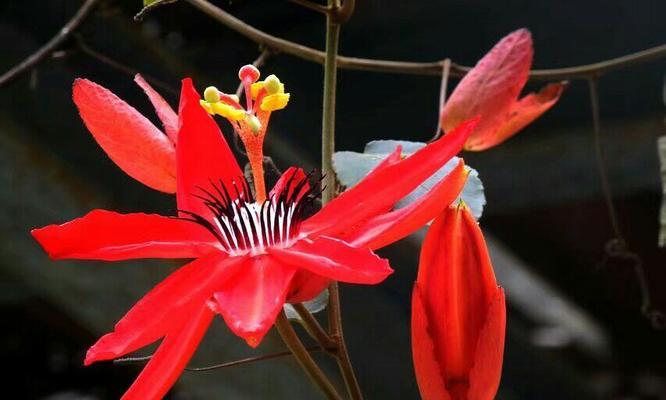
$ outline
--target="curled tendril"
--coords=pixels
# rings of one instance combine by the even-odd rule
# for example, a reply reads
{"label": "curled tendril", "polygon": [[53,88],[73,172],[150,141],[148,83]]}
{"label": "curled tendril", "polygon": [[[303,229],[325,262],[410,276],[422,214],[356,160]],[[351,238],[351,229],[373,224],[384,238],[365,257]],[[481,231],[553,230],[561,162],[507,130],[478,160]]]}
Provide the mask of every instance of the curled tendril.
{"label": "curled tendril", "polygon": [[640,256],[634,252],[628,249],[626,242],[620,238],[614,238],[607,241],[604,247],[604,256],[601,262],[601,267],[606,267],[610,261],[614,259],[630,263],[633,268],[639,287],[641,294],[641,312],[644,317],[650,321],[651,325],[654,329],[662,330],[666,329],[666,316],[662,311],[653,308],[649,286],[646,278],[642,260]]}

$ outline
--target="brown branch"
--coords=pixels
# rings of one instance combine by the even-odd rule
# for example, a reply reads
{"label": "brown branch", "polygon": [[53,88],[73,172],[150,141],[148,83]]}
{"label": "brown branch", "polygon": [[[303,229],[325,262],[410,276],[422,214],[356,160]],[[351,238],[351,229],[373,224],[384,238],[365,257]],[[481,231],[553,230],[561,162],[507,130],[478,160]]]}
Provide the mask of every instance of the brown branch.
{"label": "brown branch", "polygon": [[450,73],[451,62],[450,59],[445,59],[443,63],[441,80],[440,87],[440,93],[437,112],[438,113],[437,118],[438,123],[437,126],[436,131],[433,137],[430,141],[433,141],[439,138],[443,132],[442,126],[442,122],[441,113],[446,101],[448,84]]}
{"label": "brown branch", "polygon": [[141,22],[147,14],[155,9],[168,4],[173,4],[179,0],[157,0],[144,7],[134,16],[134,21]]}
{"label": "brown branch", "polygon": [[27,71],[34,67],[42,61],[46,59],[64,43],[79,27],[86,19],[100,0],[86,0],[73,16],[60,30],[55,36],[40,48],[29,56],[23,61],[8,71],[0,77],[0,87],[1,87],[11,82]]}
{"label": "brown branch", "polygon": [[288,0],[291,2],[298,5],[310,10],[313,11],[326,15],[332,11],[327,7],[316,3],[315,3],[310,0]]}
{"label": "brown branch", "polygon": [[[321,51],[300,44],[276,37],[247,24],[206,0],[185,0],[193,6],[222,24],[253,41],[275,50],[309,61],[323,64],[325,59],[325,53]],[[530,74],[530,79],[541,80],[558,80],[585,79],[629,66],[666,57],[666,44],[623,56],[591,64],[563,68],[532,70]],[[351,57],[337,56],[337,64],[339,68],[389,73],[437,76],[441,75],[444,60],[431,62],[409,62]],[[471,67],[458,64],[451,62],[450,75],[454,77],[460,77],[469,71]]]}
{"label": "brown branch", "polygon": [[[262,361],[285,357],[293,354],[290,351],[284,351],[273,353],[250,357],[214,365],[202,367],[189,367],[185,368],[186,371],[195,372],[203,372],[218,369],[222,369]],[[149,356],[139,357],[130,357],[114,360],[113,363],[118,365],[142,363],[150,360],[154,356],[150,355]],[[318,352],[323,350],[320,346],[310,346],[305,348],[309,352]]]}
{"label": "brown branch", "polygon": [[[141,71],[135,68],[122,63],[90,47],[80,35],[76,35],[75,38],[78,46],[82,53],[100,62],[124,73],[132,77]],[[170,85],[149,75],[142,73],[143,78],[151,84],[161,89],[174,95],[178,95],[179,91]]]}
{"label": "brown branch", "polygon": [[304,346],[285,315],[284,311],[280,311],[274,325],[278,331],[284,342],[291,351],[296,359],[313,383],[320,388],[329,400],[342,400],[342,398],[338,393],[332,383],[316,363]]}
{"label": "brown branch", "polygon": [[336,352],[338,346],[336,341],[332,339],[319,323],[312,313],[301,303],[291,304],[300,317],[306,330],[311,337],[314,338],[325,351]]}

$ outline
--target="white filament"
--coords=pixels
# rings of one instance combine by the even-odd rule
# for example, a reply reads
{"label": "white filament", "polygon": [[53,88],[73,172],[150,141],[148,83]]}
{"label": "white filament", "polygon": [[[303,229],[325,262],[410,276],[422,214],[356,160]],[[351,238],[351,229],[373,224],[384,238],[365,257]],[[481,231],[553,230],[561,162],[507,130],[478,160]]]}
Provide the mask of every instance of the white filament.
{"label": "white filament", "polygon": [[277,204],[269,199],[268,204],[250,203],[241,204],[239,200],[234,200],[231,205],[234,217],[222,216],[214,219],[216,229],[232,255],[236,255],[250,252],[257,254],[263,253],[266,247],[281,244],[285,246],[289,245],[290,233],[293,223],[293,219],[297,203],[286,206],[281,202]]}

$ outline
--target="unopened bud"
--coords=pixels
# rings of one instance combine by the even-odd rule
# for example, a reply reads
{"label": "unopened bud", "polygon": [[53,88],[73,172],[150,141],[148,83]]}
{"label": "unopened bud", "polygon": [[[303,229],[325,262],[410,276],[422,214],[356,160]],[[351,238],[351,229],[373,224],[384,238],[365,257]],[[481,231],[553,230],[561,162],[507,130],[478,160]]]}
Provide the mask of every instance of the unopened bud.
{"label": "unopened bud", "polygon": [[217,88],[213,86],[210,86],[205,89],[204,94],[204,98],[206,102],[211,103],[216,103],[220,101],[220,94]]}

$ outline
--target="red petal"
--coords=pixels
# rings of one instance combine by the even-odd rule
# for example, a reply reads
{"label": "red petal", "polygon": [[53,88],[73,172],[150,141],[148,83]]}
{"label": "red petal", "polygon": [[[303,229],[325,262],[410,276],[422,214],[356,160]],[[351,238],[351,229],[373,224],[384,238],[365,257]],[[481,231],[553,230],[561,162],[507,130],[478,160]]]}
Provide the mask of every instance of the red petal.
{"label": "red petal", "polygon": [[441,117],[443,129],[447,132],[471,117],[479,115],[482,119],[464,148],[469,149],[475,143],[480,142],[493,141],[497,131],[506,121],[507,117],[527,80],[533,57],[532,41],[530,32],[525,29],[520,29],[508,35],[495,45],[460,82],[442,110]]}
{"label": "red petal", "polygon": [[179,209],[193,212],[203,216],[210,216],[210,212],[200,199],[193,195],[202,195],[201,188],[212,190],[211,182],[217,183],[221,180],[227,188],[231,188],[234,181],[239,182],[243,178],[243,174],[219,128],[217,124],[213,119],[200,105],[200,97],[193,86],[191,79],[183,79],[180,116],[182,125],[178,136],[177,157],[178,188],[177,197]]}
{"label": "red petal", "polygon": [[480,334],[486,322],[489,307],[496,295],[497,285],[483,236],[475,220],[465,206],[458,206],[447,209],[438,217],[430,228],[423,243],[422,248],[417,279],[425,309],[431,322],[430,331],[435,344],[435,356],[442,367],[449,391],[452,385],[458,381],[462,387],[468,381],[469,372],[473,365]]}
{"label": "red petal", "polygon": [[298,303],[311,300],[318,296],[322,291],[328,287],[331,281],[328,279],[303,269],[299,269],[292,280],[286,302],[289,303]]}
{"label": "red petal", "polygon": [[88,350],[85,361],[85,366],[97,361],[112,359],[122,356],[154,342],[175,329],[192,317],[192,313],[201,308],[219,287],[236,272],[238,267],[242,265],[244,258],[236,257],[225,259],[222,254],[215,254],[192,262],[174,272],[144,296],[114,327],[114,331],[103,336]]}
{"label": "red petal", "polygon": [[290,167],[282,174],[274,186],[269,195],[269,198],[277,198],[285,189],[287,185],[289,185],[287,195],[287,197],[290,197],[296,188],[303,183],[299,192],[294,201],[299,201],[307,192],[310,187],[309,183],[303,181],[308,178],[301,168]]}
{"label": "red petal", "polygon": [[303,268],[323,277],[343,282],[363,284],[375,284],[382,281],[393,272],[387,260],[379,257],[368,249],[353,247],[338,239],[321,236],[313,240],[305,238],[298,241],[289,248],[270,247],[267,251],[285,264]]}
{"label": "red petal", "polygon": [[357,224],[384,211],[410,192],[439,169],[452,157],[459,152],[467,138],[476,125],[477,120],[471,120],[461,125],[452,132],[440,139],[426,146],[402,161],[389,165],[378,171],[373,171],[355,186],[349,189],[333,200],[319,212],[303,223],[300,231],[308,235],[332,235],[343,232]]}
{"label": "red petal", "polygon": [[161,95],[156,91],[152,87],[140,74],[136,74],[134,78],[135,83],[141,87],[154,107],[158,117],[162,123],[166,133],[170,140],[175,144],[177,143],[178,127],[178,117],[176,113]]}
{"label": "red petal", "polygon": [[51,225],[30,231],[52,259],[93,259],[110,261],[141,258],[195,258],[219,249],[219,244],[211,234],[201,227],[191,222],[153,214],[121,214],[104,210],[94,210],[84,216],[61,225]]}
{"label": "red petal", "polygon": [[286,266],[266,255],[254,256],[246,262],[241,271],[228,281],[226,285],[213,296],[218,304],[218,310],[231,330],[237,335],[245,339],[252,348],[258,346],[264,336],[272,326],[278,314],[282,309],[290,282],[296,271],[296,267]]}
{"label": "red petal", "polygon": [[163,398],[181,374],[203,337],[214,317],[214,313],[204,304],[203,306],[189,314],[190,319],[181,327],[169,333],[162,342],[152,358],[122,398],[122,400],[136,400],[159,399]]}
{"label": "red petal", "polygon": [[428,314],[424,306],[418,284],[414,286],[412,297],[412,313],[411,322],[412,344],[412,352],[415,372],[420,393],[423,400],[451,400],[451,397],[446,389],[443,371],[435,356],[435,345],[429,331],[429,327]]}
{"label": "red petal", "polygon": [[458,197],[464,186],[468,173],[465,169],[464,163],[461,159],[456,168],[439,182],[428,192],[415,201],[403,208],[372,218],[354,230],[352,234],[341,238],[356,247],[367,247],[374,250],[388,245],[407,236],[422,227],[445,209]]}
{"label": "red petal", "polygon": [[514,135],[535,120],[550,108],[558,101],[566,86],[564,83],[553,83],[544,87],[537,93],[532,93],[524,97],[519,101],[513,103],[510,111],[506,114],[504,122],[497,127],[493,135],[483,136],[472,135],[464,147],[468,150],[481,151],[496,146]]}
{"label": "red petal", "polygon": [[122,170],[135,179],[154,189],[173,194],[176,190],[176,174],[175,151],[173,143],[156,127],[135,109],[103,87],[85,79],[76,79],[73,86],[73,99],[85,124],[95,139],[108,155]]}
{"label": "red petal", "polygon": [[494,299],[488,308],[486,322],[479,336],[476,352],[474,364],[470,373],[470,386],[468,394],[468,400],[480,400],[493,399],[498,389],[501,377],[504,348],[505,331],[506,323],[506,311],[504,291],[499,288]]}

